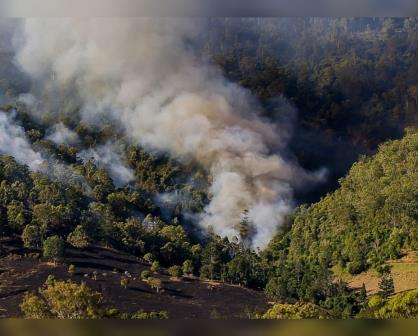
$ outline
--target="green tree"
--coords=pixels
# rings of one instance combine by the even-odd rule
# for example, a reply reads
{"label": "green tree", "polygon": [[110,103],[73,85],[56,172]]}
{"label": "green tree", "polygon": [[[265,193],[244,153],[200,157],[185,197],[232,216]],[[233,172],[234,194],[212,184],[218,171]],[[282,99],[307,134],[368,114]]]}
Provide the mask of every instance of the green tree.
{"label": "green tree", "polygon": [[56,262],[64,257],[64,252],[65,244],[63,239],[56,235],[54,236],[49,237],[44,241],[43,246],[43,255],[44,257],[53,259],[54,262]]}
{"label": "green tree", "polygon": [[379,290],[380,288],[379,295],[380,295],[384,298],[388,298],[393,295],[395,290],[394,285],[393,277],[390,271],[390,270],[383,272],[379,280]]}
{"label": "green tree", "polygon": [[39,247],[41,243],[41,234],[38,226],[34,225],[26,225],[26,226],[23,231],[21,237],[24,244],[24,247],[29,248],[39,248]]}
{"label": "green tree", "polygon": [[39,290],[39,295],[26,293],[20,306],[25,318],[33,319],[48,318],[71,319],[86,319],[99,318],[103,315],[101,306],[102,298],[101,294],[93,291],[87,287],[85,283],[77,284],[70,281],[55,281],[48,284],[43,288]]}
{"label": "green tree", "polygon": [[168,268],[168,273],[173,277],[178,278],[182,277],[183,273],[181,266],[175,265]]}
{"label": "green tree", "polygon": [[186,260],[183,262],[182,269],[183,273],[187,275],[192,275],[194,273],[194,269],[193,262],[190,260]]}
{"label": "green tree", "polygon": [[151,265],[150,270],[155,273],[158,273],[160,269],[160,265],[158,261],[153,261]]}
{"label": "green tree", "polygon": [[10,227],[13,231],[18,232],[22,232],[23,228],[25,227],[26,221],[26,213],[25,208],[22,202],[16,201],[12,201],[7,207],[7,219]]}
{"label": "green tree", "polygon": [[146,280],[151,277],[151,272],[147,270],[145,270],[141,272],[140,277],[142,280]]}
{"label": "green tree", "polygon": [[392,298],[382,304],[376,305],[377,308],[374,312],[374,317],[382,319],[409,319],[418,317],[418,290],[416,289],[414,290],[405,292],[397,294]]}
{"label": "green tree", "polygon": [[60,204],[56,206],[51,204],[37,204],[33,207],[32,216],[32,224],[40,226],[42,234],[55,233],[65,231],[66,227],[69,222],[69,218],[70,216],[68,207]]}
{"label": "green tree", "polygon": [[159,293],[162,288],[162,283],[161,279],[152,277],[151,277],[149,278],[148,279],[148,283],[151,287],[151,288],[155,289],[157,294],[159,294]]}
{"label": "green tree", "polygon": [[238,229],[240,237],[244,242],[248,241],[248,237],[249,238],[251,234],[252,226],[251,222],[249,218],[249,212],[247,209],[243,211],[242,217],[239,223]]}
{"label": "green tree", "polygon": [[89,241],[88,236],[85,229],[81,225],[77,225],[74,231],[69,234],[67,238],[67,242],[71,244],[73,246],[80,249],[83,249],[89,246]]}
{"label": "green tree", "polygon": [[328,312],[320,307],[311,303],[301,303],[299,302],[295,304],[276,304],[272,307],[264,314],[260,317],[264,319],[327,319],[331,317]]}
{"label": "green tree", "polygon": [[227,280],[233,283],[249,287],[256,288],[264,288],[265,284],[265,271],[258,256],[250,251],[245,250],[238,253],[232,260],[227,263],[226,276]]}
{"label": "green tree", "polygon": [[146,253],[143,257],[144,260],[150,263],[152,263],[155,259],[152,253]]}
{"label": "green tree", "polygon": [[220,279],[221,267],[222,263],[224,254],[224,247],[221,243],[216,241],[211,241],[213,242],[209,242],[203,250],[201,260],[202,266],[200,270],[201,275],[205,278],[214,279]]}

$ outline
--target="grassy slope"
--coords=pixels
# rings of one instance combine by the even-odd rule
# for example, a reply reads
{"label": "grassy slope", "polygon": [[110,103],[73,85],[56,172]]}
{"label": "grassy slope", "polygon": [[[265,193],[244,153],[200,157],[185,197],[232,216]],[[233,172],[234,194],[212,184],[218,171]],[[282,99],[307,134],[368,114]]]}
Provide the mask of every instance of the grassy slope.
{"label": "grassy slope", "polygon": [[[411,251],[400,259],[386,262],[391,266],[391,271],[394,279],[395,291],[397,293],[413,289],[418,288],[418,251]],[[355,288],[360,288],[364,282],[369,295],[376,294],[379,290],[378,284],[379,282],[379,274],[373,269],[369,270],[360,274],[353,276],[337,268],[334,268],[334,273],[337,277],[347,281],[350,287]]]}

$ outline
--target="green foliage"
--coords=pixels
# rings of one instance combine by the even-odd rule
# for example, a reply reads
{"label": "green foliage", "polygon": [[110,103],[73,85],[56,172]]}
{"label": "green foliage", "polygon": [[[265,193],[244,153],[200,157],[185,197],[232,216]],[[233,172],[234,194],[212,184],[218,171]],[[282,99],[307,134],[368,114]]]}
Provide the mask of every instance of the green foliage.
{"label": "green foliage", "polygon": [[66,282],[62,281],[55,281],[47,284],[39,290],[39,295],[27,293],[24,298],[20,307],[25,317],[31,319],[49,318],[70,319],[86,319],[99,318],[102,313],[100,305],[102,298],[101,294],[95,292],[90,289],[83,283],[79,285],[70,281]]}
{"label": "green foliage", "polygon": [[162,228],[158,233],[164,245],[160,249],[160,253],[163,260],[165,264],[179,263],[186,259],[189,253],[190,249],[190,244],[188,240],[187,235],[184,229],[179,225],[167,225]]}
{"label": "green foliage", "polygon": [[369,299],[367,307],[360,313],[359,317],[367,318],[388,319],[397,319],[418,318],[418,289],[413,290],[397,294],[389,299],[377,295],[373,296]]}
{"label": "green foliage", "polygon": [[155,289],[157,294],[159,294],[159,293],[162,288],[162,283],[161,279],[152,277],[149,277],[147,281],[151,288]]}
{"label": "green foliage", "polygon": [[168,312],[164,311],[156,311],[146,312],[142,310],[132,314],[126,312],[122,312],[115,308],[107,308],[103,307],[103,298],[101,294],[92,290],[84,283],[78,284],[71,281],[56,281],[55,279],[46,282],[43,287],[39,289],[37,294],[27,292],[22,301],[20,308],[25,318],[30,319],[100,319],[104,318],[121,319],[168,319]]}
{"label": "green foliage", "polygon": [[183,274],[188,275],[192,275],[194,273],[194,269],[193,262],[190,260],[186,260],[183,262],[182,269]]}
{"label": "green foliage", "polygon": [[330,268],[334,266],[345,267],[350,274],[358,274],[372,265],[383,271],[381,283],[383,296],[387,297],[393,294],[393,281],[389,273],[379,266],[386,260],[399,257],[402,250],[416,248],[416,236],[410,233],[417,231],[418,227],[417,217],[418,211],[416,200],[418,196],[418,160],[416,154],[418,150],[418,133],[410,131],[403,139],[389,142],[381,146],[378,153],[370,158],[364,158],[354,165],[347,176],[341,180],[341,188],[309,207],[302,206],[294,213],[292,226],[272,240],[268,248],[263,252],[263,256],[270,265],[270,276],[264,291],[270,299],[278,301],[290,298],[312,302],[326,308],[333,316],[344,317],[355,316],[362,308],[366,299],[364,291],[349,291],[344,284],[333,282]]}
{"label": "green foliage", "polygon": [[45,285],[49,285],[56,281],[56,279],[54,275],[50,274],[49,274],[45,282]]}
{"label": "green foliage", "polygon": [[76,269],[75,265],[71,264],[70,266],[69,264],[68,270],[68,274],[69,272],[70,276],[73,276],[75,274],[76,270]]}
{"label": "green foliage", "polygon": [[262,263],[261,259],[254,253],[248,250],[242,250],[230,261],[226,265],[226,269],[225,280],[229,281],[233,283],[253,288],[263,289],[265,285],[265,281],[266,277],[264,265]]}
{"label": "green foliage", "polygon": [[[151,270],[158,271],[159,266],[180,265],[184,273],[198,273],[203,278],[213,279],[264,290],[271,300],[283,302],[292,300],[308,301],[327,310],[334,317],[354,316],[364,303],[364,292],[352,291],[334,279],[330,269],[336,266],[353,275],[372,267],[380,267],[386,260],[399,258],[404,250],[418,249],[418,193],[417,132],[411,127],[403,139],[383,144],[375,156],[359,160],[340,182],[341,187],[311,206],[301,206],[289,217],[278,236],[273,239],[267,250],[257,254],[246,249],[247,238],[252,234],[252,224],[245,210],[237,228],[243,241],[243,245],[212,235],[199,240],[182,214],[202,212],[208,200],[209,174],[194,162],[182,164],[163,154],[151,153],[139,147],[125,145],[126,158],[135,175],[135,182],[125,188],[116,188],[108,172],[91,161],[81,163],[76,157],[80,150],[121,138],[121,134],[110,125],[93,126],[85,124],[75,112],[64,123],[79,134],[82,143],[74,147],[63,145],[57,146],[43,138],[48,127],[56,122],[54,113],[45,113],[40,125],[32,120],[24,107],[16,106],[18,119],[36,149],[60,161],[77,176],[76,180],[57,177],[56,173],[32,173],[9,156],[0,156],[0,234],[5,235],[21,235],[24,245],[29,248],[44,246],[44,255],[56,260],[62,257],[65,243],[57,237],[67,237],[68,243],[80,248],[87,246],[88,239],[140,256],[152,264]],[[260,100],[265,109],[265,116],[277,118],[276,104],[271,100],[284,94],[299,111],[304,132],[296,132],[293,148],[299,161],[307,167],[330,166],[330,182],[353,162],[347,147],[355,147],[353,153],[374,151],[382,140],[400,136],[403,126],[415,123],[418,106],[417,18],[383,19],[305,18],[279,20],[272,24],[246,18],[239,26],[233,20],[215,19],[200,48],[222,67],[225,76],[251,90]],[[173,208],[169,216],[160,217],[166,206],[154,204],[155,194],[177,192],[180,200]],[[383,297],[393,295],[393,283],[388,275],[382,275]],[[162,281],[152,277],[149,281],[159,291]],[[383,307],[389,299],[381,297],[378,306]],[[130,314],[118,312],[119,318],[127,318]],[[307,140],[318,148],[306,147]]]}
{"label": "green foliage", "polygon": [[21,237],[24,244],[24,247],[29,248],[39,248],[41,243],[41,234],[38,226],[32,225],[26,225],[26,226],[23,231]]}
{"label": "green foliage", "polygon": [[276,304],[269,309],[266,313],[261,316],[262,319],[327,319],[331,317],[328,312],[320,307],[311,303],[301,303],[299,302],[294,304]]}
{"label": "green foliage", "polygon": [[43,256],[46,258],[50,258],[54,260],[55,261],[61,260],[64,256],[64,252],[65,244],[63,239],[58,236],[54,236],[48,237],[43,243]]}
{"label": "green foliage", "polygon": [[152,319],[168,319],[169,317],[169,315],[167,311],[158,311],[146,312],[142,310],[141,310],[137,312],[133,314],[132,313],[131,319],[137,319],[141,320]]}
{"label": "green foliage", "polygon": [[83,226],[79,225],[74,229],[74,231],[69,234],[67,238],[67,242],[73,246],[80,249],[86,248],[89,245],[88,236]]}
{"label": "green foliage", "polygon": [[200,270],[201,277],[211,279],[211,280],[216,279],[220,279],[221,275],[222,266],[222,262],[226,259],[226,255],[225,246],[219,241],[213,241],[208,243],[202,252],[201,259],[202,266]]}
{"label": "green foliage", "polygon": [[151,272],[147,270],[145,270],[141,272],[140,277],[142,280],[146,280],[151,277]]}
{"label": "green foliage", "polygon": [[388,272],[384,272],[381,276],[379,280],[379,286],[380,292],[379,290],[379,295],[386,299],[393,295],[395,291],[393,278],[391,273],[389,270]]}
{"label": "green foliage", "polygon": [[[418,231],[418,202],[418,160],[416,154],[418,150],[418,132],[407,134],[403,139],[389,142],[381,146],[378,153],[373,157],[365,158],[354,164],[348,175],[340,181],[341,187],[333,193],[326,196],[319,202],[307,208],[302,206],[296,211],[293,224],[289,232],[281,238],[284,244],[288,244],[288,260],[313,259],[329,267],[340,265],[345,266],[350,273],[356,274],[372,266],[378,266],[386,260],[399,257],[403,249],[415,249],[418,243],[417,236],[412,233]],[[276,254],[273,250],[266,254]]]}
{"label": "green foliage", "polygon": [[150,270],[153,272],[158,273],[160,269],[160,265],[158,261],[153,261],[151,265]]}
{"label": "green foliage", "polygon": [[168,273],[173,277],[178,278],[182,277],[183,274],[182,267],[178,266],[179,265],[175,265],[168,268]]}
{"label": "green foliage", "polygon": [[57,205],[43,203],[34,205],[32,211],[32,224],[36,225],[40,227],[43,234],[58,233],[66,230],[68,226],[69,219],[70,215],[71,217],[70,210],[67,206],[61,204]]}
{"label": "green foliage", "polygon": [[23,203],[19,201],[12,201],[7,207],[7,217],[8,223],[10,227],[13,231],[21,232],[25,226],[27,221],[25,208]]}
{"label": "green foliage", "polygon": [[[399,136],[402,128],[414,122],[418,106],[417,86],[418,68],[416,64],[417,40],[417,18],[299,18],[253,19],[249,18],[223,19],[212,19],[211,26],[204,37],[200,51],[205,57],[209,54],[222,69],[226,77],[246,87],[263,102],[268,116],[276,114],[275,105],[270,103],[274,98],[283,95],[291,100],[298,110],[301,125],[313,133],[318,129],[327,134],[322,141],[314,136],[315,147],[305,145],[310,138],[302,131],[300,136],[302,144],[296,147],[297,154],[302,161],[309,163],[321,161],[327,161],[337,169],[346,162],[354,148],[373,149],[381,142],[393,136]],[[337,149],[341,138],[348,142],[341,152]]]}
{"label": "green foliage", "polygon": [[152,253],[146,253],[143,258],[146,261],[150,263],[154,261],[154,255],[153,257]]}

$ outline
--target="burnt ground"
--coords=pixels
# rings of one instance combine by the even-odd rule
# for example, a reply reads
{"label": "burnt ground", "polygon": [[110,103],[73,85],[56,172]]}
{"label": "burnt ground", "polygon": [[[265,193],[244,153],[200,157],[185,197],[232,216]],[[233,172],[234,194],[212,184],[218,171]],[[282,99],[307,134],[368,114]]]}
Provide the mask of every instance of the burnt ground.
{"label": "burnt ground", "polygon": [[[144,270],[149,270],[149,264],[139,258],[111,249],[99,246],[92,246],[82,251],[70,248],[66,249],[66,258],[65,263],[55,265],[39,257],[39,252],[25,250],[21,248],[19,241],[3,240],[0,244],[0,317],[21,317],[19,306],[26,291],[36,291],[45,281],[50,274],[61,280],[71,279],[76,282],[84,281],[91,288],[102,293],[104,297],[104,306],[115,307],[122,311],[133,312],[143,309],[147,311],[168,311],[170,318],[208,318],[216,316],[224,318],[247,318],[249,313],[262,312],[266,310],[268,305],[263,293],[237,286],[216,282],[210,282],[188,277],[181,280],[172,279],[167,275],[166,270],[162,269],[159,274],[151,275],[162,280],[162,289],[159,294],[146,283],[139,279],[139,274]],[[131,276],[127,290],[121,287],[120,280],[127,270]],[[70,264],[76,265],[76,273],[71,277],[67,270]],[[93,280],[93,272],[97,272],[97,279]]]}

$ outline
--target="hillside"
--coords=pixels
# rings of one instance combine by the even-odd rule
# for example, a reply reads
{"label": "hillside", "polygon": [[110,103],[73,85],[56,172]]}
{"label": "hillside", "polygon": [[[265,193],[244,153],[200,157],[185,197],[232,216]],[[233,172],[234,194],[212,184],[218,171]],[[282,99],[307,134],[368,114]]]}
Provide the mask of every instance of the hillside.
{"label": "hillside", "polygon": [[[78,283],[83,281],[91,288],[103,294],[104,298],[104,306],[116,308],[123,312],[133,313],[140,310],[149,311],[167,311],[169,318],[197,318],[201,319],[214,318],[247,318],[265,310],[267,306],[267,301],[262,293],[241,287],[212,281],[203,281],[195,277],[184,277],[180,279],[173,279],[164,267],[152,276],[162,280],[162,287],[158,293],[145,281],[140,279],[140,274],[145,270],[150,270],[150,264],[142,259],[111,249],[93,245],[82,251],[72,248],[67,249],[65,263],[53,264],[46,259],[40,258],[39,253],[21,248],[18,241],[8,240],[2,240],[3,247],[8,250],[6,254],[0,257],[0,317],[18,317],[22,316],[19,306],[25,292],[36,292],[38,288],[42,286],[49,276],[53,275],[57,280],[70,280]],[[121,279],[127,275],[130,280],[126,290],[121,285]],[[68,271],[68,265],[74,265],[76,270],[72,276]]]}
{"label": "hillside", "polygon": [[[353,166],[347,176],[340,181],[340,188],[309,207],[302,206],[289,218],[288,229],[276,237],[265,252],[265,257],[273,263],[274,274],[267,285],[266,291],[269,297],[279,299],[290,297],[325,304],[333,289],[329,287],[330,281],[334,282],[344,274],[357,274],[371,268],[376,268],[388,261],[398,259],[407,251],[417,249],[418,211],[418,132],[411,130],[403,139],[388,142],[380,146],[375,156],[363,158]],[[415,273],[413,265],[402,262],[393,264],[392,270],[398,291],[413,288]],[[364,279],[368,291],[375,292],[376,284],[372,276],[366,280],[364,274],[359,276],[342,278],[349,281],[353,280],[352,287],[360,288]],[[344,294],[345,305],[344,309],[356,303]],[[407,277],[407,284],[401,281],[401,277]],[[327,302],[332,305],[336,303]]]}
{"label": "hillside", "polygon": [[191,20],[139,19],[125,20],[17,20],[0,26],[0,317],[51,318],[294,318],[418,317],[418,71],[418,18],[215,18]]}
{"label": "hillside", "polygon": [[291,243],[289,247],[289,255],[293,257],[308,256],[316,256],[319,260],[332,266],[339,265],[348,269],[350,273],[354,274],[389,259],[396,259],[402,255],[402,251],[406,249],[417,249],[418,242],[418,133],[412,131],[401,140],[393,141],[380,146],[377,154],[369,158],[364,158],[354,164],[347,176],[340,181],[341,187],[335,192],[326,196],[319,202],[307,208],[301,208],[296,215],[290,234]]}
{"label": "hillside", "polygon": [[[391,273],[393,276],[395,293],[399,293],[418,288],[418,263],[417,252],[410,252],[400,259],[386,262],[391,268]],[[379,282],[380,278],[378,272],[374,270],[369,270],[356,275],[345,274],[341,276],[349,285],[350,287],[359,288],[364,284],[369,295],[377,294],[379,291]]]}

